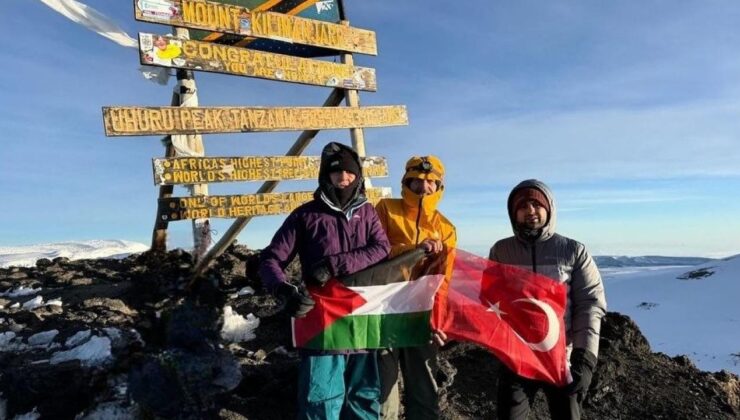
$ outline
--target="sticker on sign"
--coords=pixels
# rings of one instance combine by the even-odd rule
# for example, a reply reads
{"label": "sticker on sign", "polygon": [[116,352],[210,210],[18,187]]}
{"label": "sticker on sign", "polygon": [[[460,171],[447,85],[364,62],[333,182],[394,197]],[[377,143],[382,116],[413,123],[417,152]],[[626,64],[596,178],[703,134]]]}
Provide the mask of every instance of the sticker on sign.
{"label": "sticker on sign", "polygon": [[149,17],[170,19],[181,15],[181,12],[177,4],[169,0],[138,0],[137,3],[139,9],[144,16]]}

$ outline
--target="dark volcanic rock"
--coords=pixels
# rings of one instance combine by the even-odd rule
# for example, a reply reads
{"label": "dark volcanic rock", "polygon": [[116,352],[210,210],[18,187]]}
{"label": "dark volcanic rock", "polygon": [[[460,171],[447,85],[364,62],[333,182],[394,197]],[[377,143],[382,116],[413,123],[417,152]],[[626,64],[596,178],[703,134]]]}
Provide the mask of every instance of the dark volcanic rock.
{"label": "dark volcanic rock", "polygon": [[[41,289],[30,295],[3,298],[0,313],[0,363],[0,398],[5,399],[8,418],[35,410],[44,418],[74,418],[79,414],[110,418],[149,418],[153,415],[177,418],[294,419],[298,355],[290,347],[289,320],[274,297],[265,293],[257,276],[258,253],[241,246],[232,246],[214,262],[211,269],[189,294],[184,291],[194,264],[191,255],[179,249],[164,254],[146,253],[119,260],[39,260],[35,267],[0,269],[0,292],[19,287]],[[740,383],[737,376],[725,372],[709,373],[697,370],[687,358],[651,353],[649,343],[630,319],[617,313],[609,313],[603,323],[599,364],[585,404],[585,419],[736,419],[740,417]],[[439,360],[440,402],[444,419],[495,418],[498,361],[484,349],[465,343],[452,343],[441,350]],[[220,339],[224,304],[243,316],[252,313],[261,319],[254,340],[236,344],[222,343]],[[93,341],[108,344],[100,363],[86,365],[78,360],[50,363],[62,352],[71,352]],[[26,302],[39,295],[45,301],[60,298],[63,306],[43,306],[29,311],[12,305]],[[531,419],[549,418],[543,396],[536,398]],[[288,276],[296,277],[299,269],[296,261],[288,267]],[[248,285],[257,293],[240,295],[235,292]]]}

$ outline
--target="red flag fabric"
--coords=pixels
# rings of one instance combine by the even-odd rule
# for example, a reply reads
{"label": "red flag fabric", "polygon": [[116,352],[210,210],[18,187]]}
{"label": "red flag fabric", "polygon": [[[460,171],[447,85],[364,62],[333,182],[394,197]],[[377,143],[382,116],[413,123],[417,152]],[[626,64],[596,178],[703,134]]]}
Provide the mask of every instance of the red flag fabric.
{"label": "red flag fabric", "polygon": [[432,316],[432,328],[446,332],[449,339],[473,342],[486,347],[511,370],[522,377],[548,382],[560,386],[566,385],[570,380],[566,356],[564,317],[567,291],[566,286],[548,277],[512,266],[497,263],[457,249],[451,280],[446,295],[441,293],[437,295]]}

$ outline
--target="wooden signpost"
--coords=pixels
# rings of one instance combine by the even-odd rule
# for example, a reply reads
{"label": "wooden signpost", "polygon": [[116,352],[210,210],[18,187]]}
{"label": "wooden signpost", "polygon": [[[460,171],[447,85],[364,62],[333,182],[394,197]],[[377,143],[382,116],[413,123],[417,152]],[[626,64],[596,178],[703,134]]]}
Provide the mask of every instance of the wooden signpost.
{"label": "wooden signpost", "polygon": [[194,108],[172,107],[103,107],[103,113],[106,136],[158,135],[156,134],[207,134],[272,131],[297,131],[315,129],[337,129],[357,127],[375,127],[407,125],[408,119],[405,106],[375,106],[358,108],[341,107],[301,107],[279,108],[251,107],[202,107]]}
{"label": "wooden signpost", "polygon": [[[209,157],[189,158],[185,157],[169,158],[156,158],[152,160],[155,185],[169,185],[267,180],[286,180],[317,179],[320,165],[320,156],[310,156],[293,157],[285,156],[243,156],[241,157]],[[363,176],[368,177],[388,177],[388,168],[385,158],[379,157],[364,157],[363,162]]]}
{"label": "wooden signpost", "polygon": [[[288,214],[296,208],[314,198],[314,191],[257,194],[210,196],[160,198],[158,211],[160,219],[170,221],[185,220],[201,218],[231,218]],[[391,196],[390,188],[371,188],[366,191],[368,200],[374,203],[383,198],[387,198]]]}
{"label": "wooden signpost", "polygon": [[285,42],[325,48],[353,53],[377,55],[376,37],[374,32],[333,23],[293,16],[282,13],[251,11],[245,7],[209,1],[195,0],[134,0],[136,20],[236,35],[270,39]]}
{"label": "wooden signpost", "polygon": [[304,84],[371,91],[376,91],[375,69],[313,59],[297,57],[193,40],[185,40],[170,36],[139,33],[140,64],[172,68],[196,70],[244,76]]}
{"label": "wooden signpost", "polygon": [[[103,107],[103,116],[106,136],[141,136],[166,135],[169,140],[165,158],[152,159],[154,182],[160,189],[152,250],[166,251],[166,230],[169,222],[184,220],[207,220],[211,218],[237,218],[222,238],[200,258],[208,243],[195,241],[198,261],[190,284],[229,246],[252,217],[286,214],[313,198],[314,191],[273,193],[278,181],[317,179],[321,158],[301,155],[320,129],[350,129],[353,145],[363,160],[363,172],[366,178],[388,176],[386,158],[365,156],[363,128],[406,125],[409,118],[405,106],[381,106],[359,107],[358,91],[376,91],[375,69],[353,65],[352,53],[377,55],[376,37],[373,31],[350,27],[345,19],[341,0],[134,0],[136,20],[173,25],[178,36],[139,33],[140,63],[178,69],[179,88],[171,107]],[[203,71],[328,87],[333,89],[322,107],[198,107],[192,71]],[[200,142],[178,155],[173,139],[194,138],[202,134],[290,131],[303,131],[285,156],[206,157]],[[253,181],[265,181],[255,194],[208,196],[208,183]],[[367,183],[366,194],[371,203],[390,196],[390,188],[373,188]],[[188,197],[172,197],[173,185],[197,186]],[[306,58],[340,54],[340,62]],[[192,40],[187,28],[194,29],[197,34]],[[196,234],[210,235],[207,225],[204,231]],[[347,107],[339,106],[345,98]]]}

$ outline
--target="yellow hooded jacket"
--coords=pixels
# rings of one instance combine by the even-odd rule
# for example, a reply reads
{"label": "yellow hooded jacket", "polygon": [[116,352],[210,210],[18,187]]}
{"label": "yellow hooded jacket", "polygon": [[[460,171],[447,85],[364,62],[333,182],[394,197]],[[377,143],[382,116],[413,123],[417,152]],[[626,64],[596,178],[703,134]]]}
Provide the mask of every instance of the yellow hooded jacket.
{"label": "yellow hooded jacket", "polygon": [[[401,199],[383,199],[377,205],[376,209],[381,223],[386,232],[391,245],[390,258],[416,248],[423,241],[429,238],[441,240],[447,254],[444,271],[446,275],[446,284],[449,280],[451,273],[457,239],[455,227],[444,215],[437,210],[437,206],[442,197],[444,189],[443,184],[444,168],[440,160],[432,155],[425,157],[413,157],[406,163],[406,171],[402,183]],[[439,186],[435,193],[430,195],[419,195],[410,190],[407,185],[407,181],[412,178],[427,179],[433,179],[437,181]],[[421,166],[424,161],[430,169],[425,170]]]}

